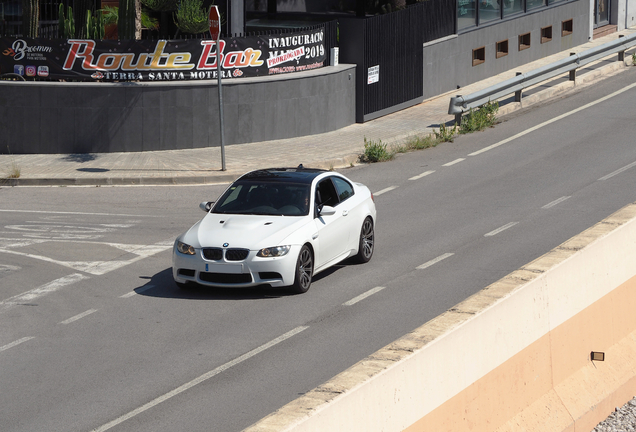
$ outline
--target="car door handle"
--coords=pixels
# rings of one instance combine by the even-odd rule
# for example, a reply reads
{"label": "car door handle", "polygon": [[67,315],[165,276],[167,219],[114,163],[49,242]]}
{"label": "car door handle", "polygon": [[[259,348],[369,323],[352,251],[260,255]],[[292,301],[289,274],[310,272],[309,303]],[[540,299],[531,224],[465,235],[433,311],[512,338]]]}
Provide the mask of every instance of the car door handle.
{"label": "car door handle", "polygon": [[318,235],[320,234],[316,233],[312,235],[312,240],[314,240],[318,238],[320,236]]}
{"label": "car door handle", "polygon": [[347,216],[348,214],[348,210],[343,210],[342,214],[343,216]]}

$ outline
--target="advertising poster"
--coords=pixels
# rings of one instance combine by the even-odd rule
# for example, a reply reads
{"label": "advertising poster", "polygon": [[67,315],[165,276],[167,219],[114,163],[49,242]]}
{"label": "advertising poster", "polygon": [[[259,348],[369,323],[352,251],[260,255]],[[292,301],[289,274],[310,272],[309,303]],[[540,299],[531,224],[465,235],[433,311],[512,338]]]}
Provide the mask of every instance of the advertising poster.
{"label": "advertising poster", "polygon": [[220,51],[222,78],[256,77],[308,70],[323,67],[327,56],[324,40],[324,28],[314,30],[276,35],[253,36],[221,39],[217,48],[216,41],[203,39],[173,40],[129,40],[122,41],[78,39],[60,39],[0,38],[0,74],[13,73],[23,76],[28,80],[35,79],[89,81],[141,81],[146,82],[161,81],[206,80],[217,78],[217,58]]}

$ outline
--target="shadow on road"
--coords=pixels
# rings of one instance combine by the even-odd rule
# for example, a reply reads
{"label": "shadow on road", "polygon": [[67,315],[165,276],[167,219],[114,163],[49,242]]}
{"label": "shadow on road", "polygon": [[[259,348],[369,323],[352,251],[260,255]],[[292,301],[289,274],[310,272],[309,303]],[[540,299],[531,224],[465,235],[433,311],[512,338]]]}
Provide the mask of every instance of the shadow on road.
{"label": "shadow on road", "polygon": [[[167,298],[193,300],[241,300],[270,299],[291,296],[295,294],[284,288],[273,288],[266,285],[250,288],[215,288],[194,284],[189,285],[185,289],[177,287],[173,279],[171,267],[166,269],[150,277],[146,276],[140,276],[140,279],[147,281],[133,290],[139,295],[161,298]],[[313,277],[313,284],[337,271],[343,265],[336,265]]]}

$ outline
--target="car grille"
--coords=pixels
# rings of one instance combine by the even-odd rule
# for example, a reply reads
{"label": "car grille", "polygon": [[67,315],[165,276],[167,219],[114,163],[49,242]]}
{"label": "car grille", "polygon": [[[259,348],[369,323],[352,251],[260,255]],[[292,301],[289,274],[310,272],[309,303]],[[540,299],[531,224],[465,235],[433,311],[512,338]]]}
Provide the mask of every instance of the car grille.
{"label": "car grille", "polygon": [[229,249],[227,250],[226,251],[225,256],[228,261],[240,261],[246,259],[249,254],[249,250],[247,249]]}
{"label": "car grille", "polygon": [[251,274],[247,273],[240,274],[236,274],[214,273],[202,272],[198,275],[202,281],[213,283],[234,284],[252,283],[252,278]]}
{"label": "car grille", "polygon": [[219,248],[203,248],[202,252],[205,259],[210,260],[221,260],[223,255],[223,250]]}
{"label": "car grille", "polygon": [[[244,260],[248,257],[249,253],[249,249],[229,249],[225,250],[225,260],[232,261],[240,261]],[[218,261],[223,259],[223,249],[219,248],[203,248],[202,250],[204,258],[208,260]]]}

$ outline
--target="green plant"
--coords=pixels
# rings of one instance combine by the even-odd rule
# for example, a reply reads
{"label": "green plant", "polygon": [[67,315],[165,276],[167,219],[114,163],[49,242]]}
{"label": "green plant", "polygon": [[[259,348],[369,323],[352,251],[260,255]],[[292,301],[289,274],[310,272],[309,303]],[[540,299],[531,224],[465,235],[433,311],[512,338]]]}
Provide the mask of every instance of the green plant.
{"label": "green plant", "polygon": [[64,10],[64,6],[61,2],[59,5],[59,18],[58,22],[59,26],[58,29],[60,37],[65,38],[75,38],[75,23],[71,6],[67,6],[67,13],[65,16]]}
{"label": "green plant", "polygon": [[[101,10],[104,22],[104,26],[111,25],[117,25],[118,21],[118,7],[105,6]],[[159,27],[159,23],[157,19],[150,16],[146,9],[142,8],[141,17],[141,26],[150,30],[157,30]]]}
{"label": "green plant", "polygon": [[89,11],[87,11],[86,20],[86,37],[89,39],[104,39],[105,31],[105,26],[104,17],[102,12],[98,10],[94,15]]}
{"label": "green plant", "polygon": [[636,65],[636,52],[632,53],[632,64],[635,65]]}
{"label": "green plant", "polygon": [[364,139],[364,145],[365,149],[363,154],[360,157],[361,162],[372,162],[370,163],[386,161],[393,159],[395,154],[394,152],[389,152],[387,149],[387,144],[383,144],[381,140],[376,141],[367,141],[366,136]]}
{"label": "green plant", "polygon": [[136,18],[135,7],[135,0],[120,0],[119,3],[117,28],[119,40],[131,39],[135,39]]}
{"label": "green plant", "polygon": [[493,127],[497,120],[496,114],[498,111],[499,106],[497,101],[493,102],[489,102],[483,105],[477,110],[470,109],[469,113],[463,117],[460,127],[459,134],[465,134],[477,131],[481,131],[489,127]]}
{"label": "green plant", "polygon": [[206,12],[203,8],[203,0],[181,0],[175,15],[175,24],[181,32],[193,34],[198,34],[203,33],[209,30],[209,24],[208,17],[209,11]]}
{"label": "green plant", "polygon": [[438,141],[443,142],[453,142],[454,138],[457,133],[457,124],[455,123],[452,128],[446,126],[446,124],[440,122],[440,127],[439,132],[433,131],[435,136]]}
{"label": "green plant", "polygon": [[150,9],[158,12],[162,12],[173,11],[177,9],[179,4],[179,0],[141,0],[142,4]]}

